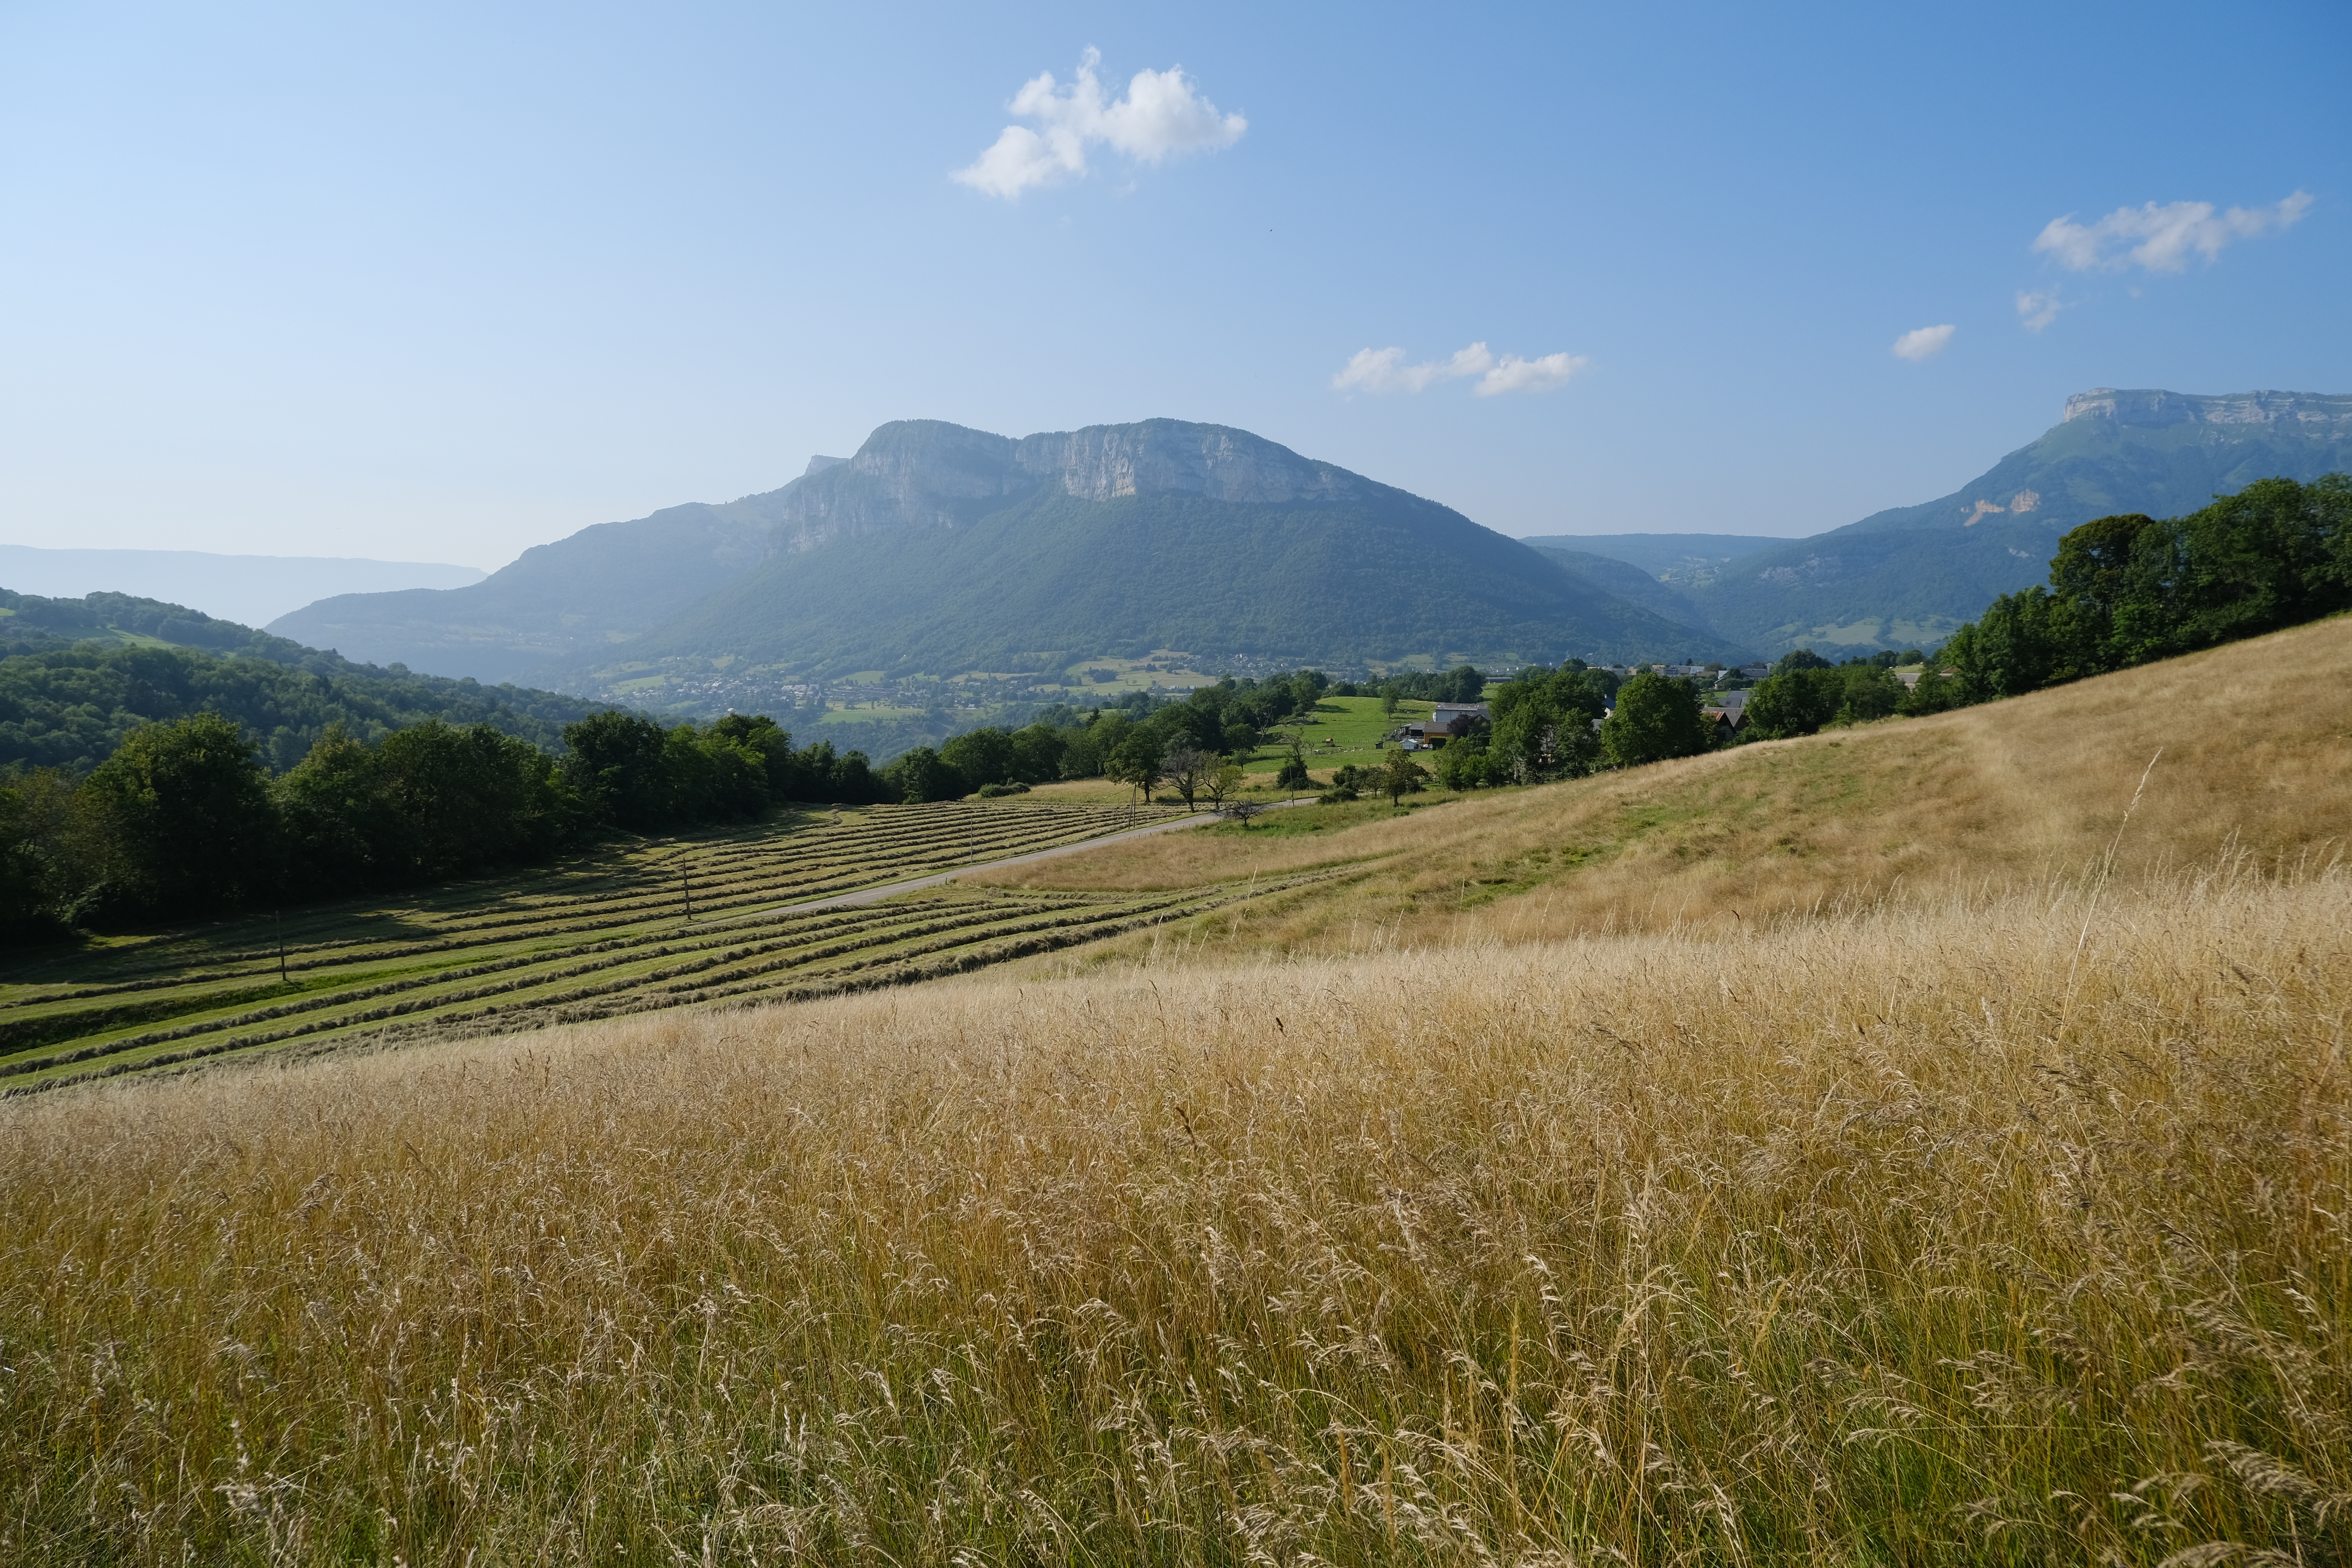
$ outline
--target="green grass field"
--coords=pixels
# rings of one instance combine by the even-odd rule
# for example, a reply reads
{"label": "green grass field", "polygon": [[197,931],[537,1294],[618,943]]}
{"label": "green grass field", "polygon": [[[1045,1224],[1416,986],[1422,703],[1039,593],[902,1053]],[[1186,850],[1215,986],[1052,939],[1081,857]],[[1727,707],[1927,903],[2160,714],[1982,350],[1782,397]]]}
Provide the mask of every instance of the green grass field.
{"label": "green grass field", "polygon": [[[843,894],[1097,837],[1150,819],[1112,804],[1017,801],[812,813],[691,837],[641,841],[539,869],[368,903],[314,908],[31,956],[0,970],[0,1093],[260,1053],[460,1037],[669,1007],[794,999],[960,972],[1207,910],[1235,896],[1217,886],[1134,895],[929,889],[854,908],[807,908]],[[1263,881],[1243,897],[1277,890]]]}
{"label": "green grass field", "polygon": [[[1327,697],[1318,703],[1311,719],[1299,726],[1306,737],[1307,760],[1318,779],[1327,779],[1333,770],[1350,763],[1364,765],[1378,759],[1381,737],[1397,725],[1429,718],[1433,705],[1425,701],[1401,702],[1392,720],[1384,715],[1381,699],[1363,697]],[[1237,761],[1253,773],[1276,769],[1286,752],[1283,744],[1269,741]]]}

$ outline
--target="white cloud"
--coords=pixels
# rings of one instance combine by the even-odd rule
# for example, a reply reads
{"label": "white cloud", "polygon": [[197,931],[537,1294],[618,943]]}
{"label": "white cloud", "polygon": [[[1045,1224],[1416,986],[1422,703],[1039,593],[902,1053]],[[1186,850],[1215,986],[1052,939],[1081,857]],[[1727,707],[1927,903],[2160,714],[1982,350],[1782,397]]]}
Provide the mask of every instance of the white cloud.
{"label": "white cloud", "polygon": [[1438,382],[1480,377],[1475,395],[1483,396],[1513,392],[1540,392],[1555,389],[1589,363],[1588,358],[1559,353],[1530,361],[1512,353],[1496,358],[1483,341],[1464,347],[1445,360],[1406,364],[1402,347],[1360,350],[1329,382],[1334,390],[1378,393],[1419,392]]}
{"label": "white cloud", "polygon": [[2076,224],[2071,215],[2050,221],[2031,247],[2035,253],[2049,253],[2071,271],[2119,270],[2134,264],[2152,272],[2183,271],[2192,252],[2211,263],[2230,242],[2292,226],[2310,206],[2314,198],[2300,189],[2273,206],[2229,209],[2217,216],[2212,203],[2183,202],[2120,208],[2090,225]]}
{"label": "white cloud", "polygon": [[2028,331],[2038,333],[2053,322],[2067,304],[2061,300],[2055,290],[2046,292],[2021,290],[2016,295],[2015,304],[2021,324]]}
{"label": "white cloud", "polygon": [[1588,357],[1557,353],[1529,361],[1508,353],[1486,373],[1475,391],[1479,397],[1511,393],[1538,393],[1553,390],[1567,384],[1573,375],[1591,363]]}
{"label": "white cloud", "polygon": [[1096,72],[1100,52],[1086,49],[1072,83],[1064,88],[1049,71],[1027,81],[1009,105],[1013,114],[1037,121],[1039,129],[1009,125],[974,163],[950,176],[986,194],[1012,200],[1030,187],[1053,184],[1087,171],[1087,146],[1101,142],[1139,162],[1155,165],[1170,156],[1230,147],[1246,132],[1246,120],[1239,114],[1221,116],[1180,68],[1139,71],[1130,80],[1125,98],[1108,101]]}
{"label": "white cloud", "polygon": [[1895,356],[1916,363],[1927,359],[1945,348],[1954,334],[1956,328],[1954,324],[1942,324],[1916,329],[1904,333],[1893,343],[1891,351]]}
{"label": "white cloud", "polygon": [[1484,342],[1471,344],[1443,362],[1429,362],[1415,365],[1403,364],[1405,351],[1400,347],[1360,350],[1331,380],[1334,390],[1360,390],[1375,393],[1421,392],[1434,382],[1478,374],[1488,370],[1496,362]]}

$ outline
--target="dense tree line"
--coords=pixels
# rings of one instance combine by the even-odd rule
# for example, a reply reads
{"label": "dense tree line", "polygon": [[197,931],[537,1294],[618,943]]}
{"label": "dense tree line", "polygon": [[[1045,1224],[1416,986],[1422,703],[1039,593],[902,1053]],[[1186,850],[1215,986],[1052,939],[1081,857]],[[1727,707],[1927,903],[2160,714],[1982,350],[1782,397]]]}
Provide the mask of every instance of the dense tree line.
{"label": "dense tree line", "polygon": [[1697,754],[1722,743],[1721,728],[1703,713],[1701,689],[1692,680],[1643,669],[1622,681],[1612,672],[1570,659],[1556,669],[1532,666],[1496,686],[1487,700],[1490,721],[1468,721],[1430,760],[1435,781],[1454,790],[1547,782]]}
{"label": "dense tree line", "polygon": [[460,726],[432,718],[369,737],[331,721],[295,764],[273,776],[268,749],[228,714],[207,710],[132,728],[86,776],[50,767],[0,776],[0,930],[19,938],[382,891],[544,858],[601,827],[645,833],[755,818],[780,803],[845,804],[940,801],[1066,777],[1111,776],[1150,789],[1176,772],[1187,790],[1217,794],[1223,753],[1255,746],[1263,729],[1311,710],[1331,683],[1318,671],[1265,680],[1227,680],[1179,702],[1134,698],[1082,714],[1065,707],[1020,730],[982,729],[907,754],[879,772],[858,751],[837,754],[829,742],[801,748],[771,718],[739,716],[667,728],[641,715],[604,710],[562,727],[562,756],[483,723]]}
{"label": "dense tree line", "polygon": [[2263,634],[2352,608],[2352,477],[2331,473],[2305,486],[2285,479],[2262,479],[2188,516],[2166,521],[2129,513],[2095,520],[2067,533],[2052,565],[2049,585],[2002,596],[1977,621],[1953,635],[1940,662],[1954,672],[1952,680],[1937,682],[1937,701],[1951,707],[2014,695]]}
{"label": "dense tree line", "polygon": [[609,710],[564,727],[562,758],[487,724],[461,726],[429,719],[370,741],[331,724],[295,767],[273,778],[250,736],[227,716],[207,711],[137,729],[83,779],[53,768],[0,779],[0,930],[16,938],[213,914],[290,901],[366,894],[542,858],[603,826],[648,832],[756,817],[781,801],[865,804],[894,797],[860,752],[835,755],[829,743],[797,749],[771,719],[738,716],[667,729],[643,717]]}
{"label": "dense tree line", "polygon": [[2001,596],[1979,619],[1957,631],[1907,693],[1880,665],[1893,655],[1832,667],[1806,649],[1789,656],[1750,695],[1742,739],[1782,738],[1897,714],[1924,714],[2001,699],[2283,628],[2352,607],[2352,479],[2338,473],[2305,485],[2284,479],[2263,479],[2185,517],[2162,521],[2135,512],[2094,520],[2065,534],[2051,564],[2049,585]]}

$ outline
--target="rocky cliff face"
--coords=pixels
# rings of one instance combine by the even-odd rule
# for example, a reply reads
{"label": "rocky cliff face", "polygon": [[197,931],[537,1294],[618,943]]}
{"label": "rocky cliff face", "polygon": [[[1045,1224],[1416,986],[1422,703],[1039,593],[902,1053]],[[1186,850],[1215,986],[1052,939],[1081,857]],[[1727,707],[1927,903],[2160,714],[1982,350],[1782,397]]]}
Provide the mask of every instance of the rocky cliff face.
{"label": "rocky cliff face", "polygon": [[782,497],[776,543],[783,551],[805,551],[832,540],[895,528],[962,527],[1016,498],[1047,488],[1087,500],[1181,492],[1233,503],[1290,503],[1339,500],[1380,489],[1357,476],[1237,429],[1163,419],[1010,438],[936,421],[900,421],[879,426],[848,462],[808,475]]}
{"label": "rocky cliff face", "polygon": [[2272,391],[2215,395],[2185,395],[2157,389],[2095,388],[2068,398],[2062,424],[2082,418],[2104,418],[2121,425],[2157,426],[2194,424],[2230,425],[2266,425],[2332,434],[2352,426],[2352,395],[2322,395]]}
{"label": "rocky cliff face", "polygon": [[1336,500],[1360,493],[1366,482],[1345,470],[1302,458],[1289,449],[1237,429],[1163,419],[1122,426],[1092,426],[1075,432],[1033,435],[1016,444],[1013,461],[1024,470],[1080,500],[1101,500],[1126,496],[1181,492],[1228,502],[1276,503]]}

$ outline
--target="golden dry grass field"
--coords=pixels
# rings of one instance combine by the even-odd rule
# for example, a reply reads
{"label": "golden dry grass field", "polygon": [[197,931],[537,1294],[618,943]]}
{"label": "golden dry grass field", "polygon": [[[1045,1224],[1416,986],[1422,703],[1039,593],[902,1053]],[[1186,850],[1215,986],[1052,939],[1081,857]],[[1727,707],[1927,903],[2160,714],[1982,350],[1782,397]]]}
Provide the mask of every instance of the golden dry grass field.
{"label": "golden dry grass field", "polygon": [[2340,618],[2017,700],[1531,789],[1414,797],[1420,809],[1396,813],[1383,801],[1301,814],[1269,826],[1220,826],[971,879],[976,882],[1101,892],[1171,889],[1316,868],[1354,868],[1356,877],[1171,934],[1204,951],[1346,951],[1489,938],[1545,939],[1606,930],[1724,931],[1905,894],[2030,886],[2101,858],[2145,777],[2147,786],[2117,854],[2124,874],[2213,863],[2225,852],[2252,852],[2268,866],[2330,857],[2352,844],[2352,616]]}
{"label": "golden dry grass field", "polygon": [[[0,1560],[13,1563],[2323,1563],[2352,1557],[2351,880],[2333,855],[2346,818],[2347,624],[2336,624],[2012,704],[1312,832],[1196,837],[1058,862],[1048,880],[1130,888],[1361,860],[1358,914],[1339,897],[1060,979],[981,977],[750,1011],[670,1013],[410,1050],[68,1089],[0,1104]],[[1458,891],[1446,854],[1508,870],[1539,849],[1553,858]],[[2166,749],[2121,839],[2116,828],[2158,742]]]}

